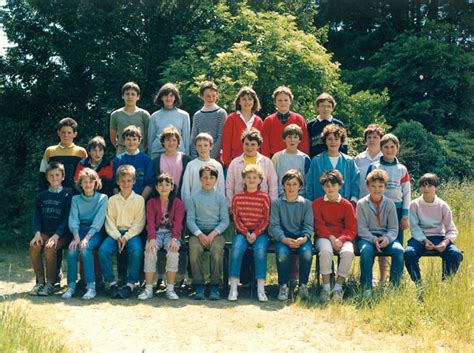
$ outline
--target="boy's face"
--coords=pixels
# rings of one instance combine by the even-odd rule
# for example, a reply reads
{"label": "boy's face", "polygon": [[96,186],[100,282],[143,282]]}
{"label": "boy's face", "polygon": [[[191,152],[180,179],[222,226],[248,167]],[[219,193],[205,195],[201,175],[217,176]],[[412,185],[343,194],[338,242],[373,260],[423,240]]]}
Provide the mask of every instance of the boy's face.
{"label": "boy's face", "polygon": [[285,195],[287,199],[295,199],[297,196],[299,192],[301,187],[299,182],[297,178],[292,178],[287,180],[284,184],[284,189]]}
{"label": "boy's face", "polygon": [[207,89],[203,92],[202,97],[202,98],[206,106],[211,106],[216,103],[218,95],[216,91],[212,89]]}
{"label": "boy's face", "polygon": [[91,179],[90,177],[83,177],[81,181],[81,187],[85,195],[90,195],[94,194],[95,189],[96,185],[96,181]]}
{"label": "boy's face", "polygon": [[156,184],[155,187],[160,196],[164,197],[168,197],[171,192],[174,188],[174,186],[173,184],[166,181],[162,181],[162,182]]}
{"label": "boy's face", "polygon": [[178,144],[178,140],[175,136],[171,135],[167,137],[166,137],[164,141],[164,145],[165,151],[170,152],[174,152],[177,150]]}
{"label": "boy's face", "polygon": [[241,107],[241,110],[247,112],[251,112],[255,102],[252,96],[245,94],[247,95],[244,95],[239,98],[239,103]]}
{"label": "boy's face", "polygon": [[134,178],[130,175],[124,175],[119,177],[118,183],[121,193],[128,193],[132,191],[133,186],[135,183],[135,178]]}
{"label": "boy's face", "polygon": [[326,144],[328,148],[329,151],[338,151],[341,145],[341,138],[336,136],[333,134],[329,134],[326,138]]}
{"label": "boy's face", "polygon": [[213,145],[211,145],[209,141],[203,139],[199,139],[196,143],[195,147],[199,157],[203,157],[207,158],[208,157],[210,152],[212,149]]}
{"label": "boy's face", "polygon": [[259,148],[258,142],[253,140],[250,140],[246,138],[243,143],[243,149],[246,156],[252,157],[256,155]]}
{"label": "boy's face", "polygon": [[290,109],[291,104],[292,102],[290,96],[284,93],[280,93],[278,94],[277,94],[274,101],[277,111],[281,113],[287,113]]}
{"label": "boy's face", "polygon": [[136,152],[140,143],[140,138],[137,136],[126,136],[124,140],[124,144],[127,152],[132,153]]}
{"label": "boy's face", "polygon": [[56,168],[49,171],[48,170],[47,176],[47,180],[50,185],[51,188],[56,189],[60,187],[64,178],[63,172],[58,168]]}
{"label": "boy's face", "polygon": [[210,171],[204,171],[204,172],[200,178],[200,180],[203,190],[207,191],[211,191],[214,187],[217,181],[217,179],[213,174],[212,176]]}
{"label": "boy's face", "polygon": [[381,136],[376,133],[368,133],[366,139],[366,144],[369,149],[375,151],[379,150],[380,152],[380,144]]}
{"label": "boy's face", "polygon": [[287,135],[284,140],[287,149],[295,150],[297,149],[299,144],[301,141],[298,135],[294,134],[292,135]]}
{"label": "boy's face", "polygon": [[122,97],[126,106],[136,106],[137,102],[138,101],[140,97],[136,91],[132,89],[128,89],[130,90],[126,90],[123,94]]}
{"label": "boy's face", "polygon": [[395,144],[391,141],[387,141],[381,148],[382,153],[385,160],[390,161],[394,160],[398,153],[398,148],[396,144]]}
{"label": "boy's face", "polygon": [[91,157],[91,160],[96,164],[100,163],[102,161],[104,154],[104,150],[102,147],[98,146],[97,146],[94,148],[90,149],[89,153]]}
{"label": "boy's face", "polygon": [[328,198],[332,200],[337,198],[341,187],[342,186],[337,183],[326,182],[322,187],[324,191]]}
{"label": "boy's face", "polygon": [[421,186],[420,187],[420,191],[423,196],[424,199],[433,200],[436,195],[437,189],[439,189],[435,186],[430,184],[426,184]]}
{"label": "boy's face", "polygon": [[74,138],[77,136],[77,131],[74,131],[72,127],[68,126],[62,126],[61,128],[57,130],[58,137],[60,138],[60,141],[63,146],[70,146],[73,142]]}
{"label": "boy's face", "polygon": [[367,188],[370,195],[373,199],[377,201],[381,199],[384,193],[385,189],[385,183],[381,181],[372,181],[367,184]]}
{"label": "boy's face", "polygon": [[161,97],[161,99],[163,103],[164,108],[168,109],[172,109],[174,106],[175,101],[175,97],[173,93],[171,91],[170,93]]}
{"label": "boy's face", "polygon": [[316,107],[317,110],[320,118],[323,119],[327,119],[331,116],[334,109],[334,108],[331,102],[327,101],[321,101]]}
{"label": "boy's face", "polygon": [[257,189],[259,184],[261,184],[262,180],[256,173],[247,173],[244,178],[244,182],[247,188],[247,190],[255,190]]}

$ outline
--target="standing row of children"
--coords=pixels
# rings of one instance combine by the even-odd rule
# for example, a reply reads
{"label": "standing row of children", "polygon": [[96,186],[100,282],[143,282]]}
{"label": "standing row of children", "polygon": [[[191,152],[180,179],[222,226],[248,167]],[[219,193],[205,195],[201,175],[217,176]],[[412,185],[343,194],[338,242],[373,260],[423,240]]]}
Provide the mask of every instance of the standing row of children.
{"label": "standing row of children", "polygon": [[[268,300],[264,289],[270,232],[275,242],[280,300],[287,300],[291,253],[299,254],[299,295],[306,298],[313,251],[311,236],[315,234],[316,248],[320,256],[323,281],[322,300],[328,300],[331,295],[329,280],[334,253],[341,257],[332,297],[342,299],[342,288],[352,263],[355,236],[361,257],[361,284],[368,294],[372,287],[372,268],[376,251],[391,257],[390,282],[397,286],[403,271],[403,232],[410,224],[412,235],[405,253],[405,264],[413,280],[420,284],[418,260],[425,250],[437,250],[444,259],[443,277],[456,272],[463,255],[454,244],[457,233],[447,204],[435,196],[440,181],[431,173],[420,178],[422,197],[410,203],[410,181],[407,170],[396,158],[400,145],[398,139],[372,124],[363,132],[368,149],[353,159],[347,155],[347,134],[343,123],[331,117],[336,101],[327,93],[320,95],[315,102],[320,115],[307,126],[302,116],[289,110],[294,96],[287,87],[278,87],[272,95],[277,111],[263,121],[254,113],[261,108],[256,93],[249,87],[242,88],[235,99],[236,111],[227,117],[225,111],[216,105],[217,88],[213,82],[205,82],[200,92],[205,105],[194,117],[191,133],[188,114],[179,109],[180,97],[177,88],[171,84],[163,85],[154,101],[162,108],[149,118],[148,113],[136,106],[141,91],[135,83],[127,83],[122,90],[125,107],[111,113],[110,134],[118,153],[111,164],[104,161],[105,140],[97,136],[88,143],[88,152],[72,143],[77,134],[77,123],[68,117],[60,121],[58,132],[61,143],[46,150],[39,170],[44,174],[39,185],[49,184],[49,188],[38,195],[30,253],[37,280],[31,294],[48,295],[54,291],[61,248],[68,246],[68,288],[62,297],[68,299],[74,295],[77,277],[77,258],[81,255],[87,289],[83,299],[95,298],[96,272],[101,273],[112,298],[129,298],[144,269],[146,286],[138,299],[150,299],[153,295],[153,279],[160,249],[166,249],[167,299],[178,299],[174,286],[179,259],[184,219],[190,233],[189,246],[191,268],[196,299],[205,299],[205,284],[202,254],[208,248],[211,254],[210,299],[220,299],[224,241],[222,234],[228,227],[230,212],[236,230],[230,256],[230,285],[229,300],[236,300],[242,257],[248,246],[252,246],[255,262],[258,300]],[[123,272],[127,283],[119,288],[112,269],[112,257],[118,252],[128,255],[118,259],[119,274]],[[95,270],[93,251],[98,249],[101,272]],[[44,247],[47,273],[46,279],[40,256]],[[72,197],[75,181],[81,193]],[[102,186],[107,195],[97,192]],[[68,238],[67,227],[73,237]]]}

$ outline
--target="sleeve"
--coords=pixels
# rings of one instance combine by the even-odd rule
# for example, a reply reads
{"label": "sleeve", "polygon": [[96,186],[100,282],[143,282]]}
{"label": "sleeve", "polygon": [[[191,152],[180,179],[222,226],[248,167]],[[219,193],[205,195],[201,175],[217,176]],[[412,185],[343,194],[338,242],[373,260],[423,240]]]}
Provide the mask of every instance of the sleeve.
{"label": "sleeve", "polygon": [[427,238],[422,229],[420,226],[420,220],[418,214],[418,207],[416,202],[412,202],[410,205],[409,222],[411,237],[420,242],[422,242],[427,239]]}
{"label": "sleeve", "polygon": [[216,156],[213,158],[218,158],[220,154],[220,152],[222,148],[222,137],[224,125],[227,118],[227,113],[222,107],[219,111],[219,115],[217,131],[217,135],[216,140],[214,143],[214,147],[212,151],[214,156]]}
{"label": "sleeve", "polygon": [[189,230],[192,234],[197,235],[202,232],[199,228],[196,223],[196,214],[195,205],[192,198],[187,206],[188,207],[187,211],[186,220],[186,224]]}
{"label": "sleeve", "polygon": [[34,216],[33,217],[33,233],[40,232],[41,232],[42,226],[41,207],[41,203],[40,199],[39,194],[38,194],[36,199]]}
{"label": "sleeve", "polygon": [[220,223],[216,226],[215,230],[216,230],[221,234],[225,232],[228,227],[230,222],[229,219],[228,204],[226,199],[224,195],[219,195],[219,200],[220,208],[219,213],[220,211]]}
{"label": "sleeve", "polygon": [[116,131],[118,130],[117,121],[115,111],[111,113],[110,118],[109,128]]}
{"label": "sleeve", "polygon": [[302,121],[301,124],[301,128],[303,132],[303,137],[299,146],[299,149],[306,154],[309,154],[309,134],[307,129],[307,125],[303,117],[300,115]]}
{"label": "sleeve", "polygon": [[234,195],[236,173],[237,163],[235,158],[230,164],[228,169],[225,187],[227,200],[231,201]]}
{"label": "sleeve", "polygon": [[307,200],[305,200],[305,204],[304,217],[303,221],[304,223],[302,229],[302,234],[310,239],[314,231],[314,218],[313,211],[311,205],[311,203]]}
{"label": "sleeve", "polygon": [[154,141],[156,137],[155,115],[155,113],[151,116],[148,128],[147,139],[147,143],[148,147],[147,151],[151,158],[151,156],[153,151],[153,147]]}
{"label": "sleeve", "polygon": [[261,153],[266,156],[270,158],[271,144],[271,119],[268,119],[272,116],[269,116],[264,120],[262,129],[261,133],[263,141],[261,147]]}
{"label": "sleeve", "polygon": [[273,201],[272,204],[270,214],[270,228],[273,234],[275,241],[281,241],[285,236],[283,229],[281,225],[280,210],[280,205],[279,200],[282,200],[280,199]]}
{"label": "sleeve", "polygon": [[182,134],[183,143],[184,151],[185,154],[188,155],[190,154],[190,146],[194,144],[194,140],[190,140],[190,117],[188,113],[184,111],[183,125],[181,134]]}
{"label": "sleeve", "polygon": [[183,229],[183,223],[185,214],[185,210],[184,205],[182,201],[176,198],[173,200],[174,216],[172,220],[172,237],[178,240],[182,237],[181,236]]}
{"label": "sleeve", "polygon": [[121,235],[116,225],[117,223],[117,209],[116,203],[114,199],[111,199],[107,206],[105,224],[105,228],[108,235],[114,239],[117,240]]}
{"label": "sleeve", "polygon": [[270,207],[271,201],[269,196],[265,194],[265,196],[262,200],[261,210],[262,214],[261,222],[256,228],[253,233],[257,236],[261,235],[268,227],[269,223],[270,213]]}
{"label": "sleeve", "polygon": [[134,237],[139,235],[143,230],[145,226],[146,221],[145,202],[143,197],[137,195],[140,200],[135,203],[133,211],[134,215],[131,226],[128,230],[123,236],[128,240]]}
{"label": "sleeve", "polygon": [[269,195],[272,200],[274,200],[278,198],[278,178],[273,163],[268,159],[266,163],[267,165],[267,173],[266,177],[267,181]]}
{"label": "sleeve", "polygon": [[356,209],[357,231],[359,237],[372,243],[375,243],[375,241],[377,237],[372,234],[369,229],[368,218],[368,217],[361,201],[360,200],[357,204]]}
{"label": "sleeve", "polygon": [[451,210],[448,204],[444,204],[442,210],[443,218],[442,222],[444,226],[446,234],[445,235],[445,239],[449,239],[453,244],[456,240],[458,232],[457,228],[454,223]]}
{"label": "sleeve", "polygon": [[153,188],[155,184],[155,174],[154,167],[153,163],[151,159],[147,154],[146,156],[145,175],[145,185],[150,187]]}
{"label": "sleeve", "polygon": [[239,195],[237,194],[233,196],[232,201],[232,206],[231,206],[234,224],[235,227],[237,231],[241,234],[245,236],[248,234],[249,230],[245,226],[242,221],[240,217],[240,208],[238,207]]}
{"label": "sleeve", "polygon": [[351,200],[349,201],[355,201],[356,203],[359,198],[360,194],[359,181],[360,183],[360,172],[354,160],[352,158],[350,161],[351,164],[350,169],[352,170],[350,183],[351,193]]}
{"label": "sleeve", "polygon": [[79,233],[80,222],[79,217],[79,208],[77,203],[77,199],[78,198],[74,197],[72,199],[70,211],[68,221],[69,229],[73,236],[78,235]]}
{"label": "sleeve", "polygon": [[231,156],[232,145],[233,139],[233,132],[234,126],[233,121],[234,121],[232,113],[226,120],[224,124],[223,130],[222,143],[222,161],[225,167],[228,167],[232,159]]}
{"label": "sleeve", "polygon": [[99,201],[98,208],[91,225],[89,230],[88,233],[92,236],[99,232],[102,228],[104,224],[105,220],[105,214],[107,207],[108,202],[108,198],[106,195],[102,195]]}
{"label": "sleeve", "polygon": [[195,148],[195,144],[194,142],[196,137],[198,133],[198,115],[199,111],[195,113],[193,117],[193,121],[191,130],[190,143],[190,157],[194,159],[195,158],[197,157],[197,153]]}
{"label": "sleeve", "polygon": [[71,208],[71,194],[68,193],[65,198],[62,207],[62,214],[63,220],[58,227],[55,233],[60,237],[62,237],[66,234],[68,227],[68,223],[70,210]]}
{"label": "sleeve", "polygon": [[409,212],[411,200],[411,187],[410,178],[408,172],[404,166],[404,174],[401,181],[402,195],[403,195],[402,214],[406,218],[409,214]]}
{"label": "sleeve", "polygon": [[326,226],[326,222],[323,217],[322,208],[323,205],[318,201],[321,199],[316,199],[318,200],[313,201],[312,206],[314,216],[315,234],[318,238],[329,238],[330,234],[330,229]]}
{"label": "sleeve", "polygon": [[347,241],[352,242],[355,238],[356,232],[357,234],[357,223],[353,207],[352,206],[349,202],[345,203],[344,204],[344,220],[345,226],[341,233],[340,237],[339,238],[342,242],[346,242]]}
{"label": "sleeve", "polygon": [[44,153],[43,157],[40,163],[38,185],[38,190],[41,191],[48,189],[48,184],[46,176],[46,170],[48,166],[49,156],[49,151],[47,148]]}
{"label": "sleeve", "polygon": [[152,147],[149,145],[148,136],[148,132],[150,120],[150,115],[148,111],[144,110],[142,110],[142,120],[144,128],[143,135],[144,140],[145,138],[144,146],[145,144],[145,149],[149,149]]}
{"label": "sleeve", "polygon": [[84,169],[84,165],[82,163],[78,163],[75,170],[74,174],[73,179],[75,183],[78,181],[80,172]]}
{"label": "sleeve", "polygon": [[218,171],[217,190],[219,193],[225,197],[225,183],[224,172],[222,166],[219,162],[216,162],[215,166]]}
{"label": "sleeve", "polygon": [[396,240],[398,236],[399,226],[398,218],[395,205],[392,201],[391,203],[387,205],[388,209],[387,228],[387,232],[382,236],[387,239],[388,239],[390,243],[391,243]]}
{"label": "sleeve", "polygon": [[181,198],[183,201],[187,210],[189,210],[191,201],[190,198],[191,193],[190,188],[191,170],[189,170],[193,167],[188,163],[187,167],[186,168],[182,177],[181,194]]}
{"label": "sleeve", "polygon": [[153,198],[152,198],[147,201],[146,206],[146,228],[148,239],[148,240],[155,239],[156,239],[156,235],[155,216],[158,210],[155,210],[155,202]]}
{"label": "sleeve", "polygon": [[306,198],[312,202],[315,198],[314,182],[315,176],[316,162],[314,158],[311,163],[310,167],[305,179],[306,181],[306,190],[305,188],[306,194]]}

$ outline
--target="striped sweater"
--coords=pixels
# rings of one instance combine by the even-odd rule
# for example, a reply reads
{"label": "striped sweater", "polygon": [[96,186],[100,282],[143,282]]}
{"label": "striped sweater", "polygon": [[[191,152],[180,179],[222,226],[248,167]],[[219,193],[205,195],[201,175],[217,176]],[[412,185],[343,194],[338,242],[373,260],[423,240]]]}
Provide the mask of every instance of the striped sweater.
{"label": "striped sweater", "polygon": [[195,139],[198,134],[202,132],[208,133],[213,137],[214,143],[213,149],[212,149],[210,154],[212,159],[220,160],[220,156],[222,145],[222,139],[224,124],[228,115],[223,108],[217,107],[213,110],[200,110],[194,114],[192,124],[190,143],[190,155],[193,159],[198,156],[195,147]]}
{"label": "striped sweater", "polygon": [[232,201],[232,213],[235,227],[240,234],[247,235],[251,230],[257,236],[265,232],[268,226],[269,222],[271,201],[269,195],[263,191],[250,192],[245,191],[234,195]]}

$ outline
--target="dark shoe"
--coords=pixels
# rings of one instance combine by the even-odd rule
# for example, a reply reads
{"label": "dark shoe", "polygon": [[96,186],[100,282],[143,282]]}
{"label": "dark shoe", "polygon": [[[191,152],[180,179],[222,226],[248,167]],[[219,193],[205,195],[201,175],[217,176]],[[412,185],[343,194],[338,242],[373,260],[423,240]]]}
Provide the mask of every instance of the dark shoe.
{"label": "dark shoe", "polygon": [[120,298],[119,293],[119,289],[117,285],[118,284],[113,284],[115,285],[111,285],[109,291],[110,296],[112,299],[116,299]]}
{"label": "dark shoe", "polygon": [[166,285],[163,280],[164,279],[160,278],[157,281],[157,282],[156,286],[157,290],[161,290],[166,289]]}
{"label": "dark shoe", "polygon": [[87,285],[84,279],[80,279],[76,284],[76,288],[78,291],[82,291],[82,290],[86,289]]}
{"label": "dark shoe", "polygon": [[119,293],[119,297],[123,299],[127,299],[130,298],[131,294],[132,294],[132,290],[130,286],[126,285],[124,287],[120,288]]}
{"label": "dark shoe", "polygon": [[205,300],[205,287],[202,285],[201,285],[197,287],[196,290],[194,298],[196,300]]}
{"label": "dark shoe", "polygon": [[212,285],[210,289],[209,301],[210,300],[219,300],[220,298],[220,291],[218,286],[216,285]]}
{"label": "dark shoe", "polygon": [[55,293],[56,290],[54,286],[50,283],[46,283],[38,292],[37,295],[40,296],[48,296],[54,293]]}

